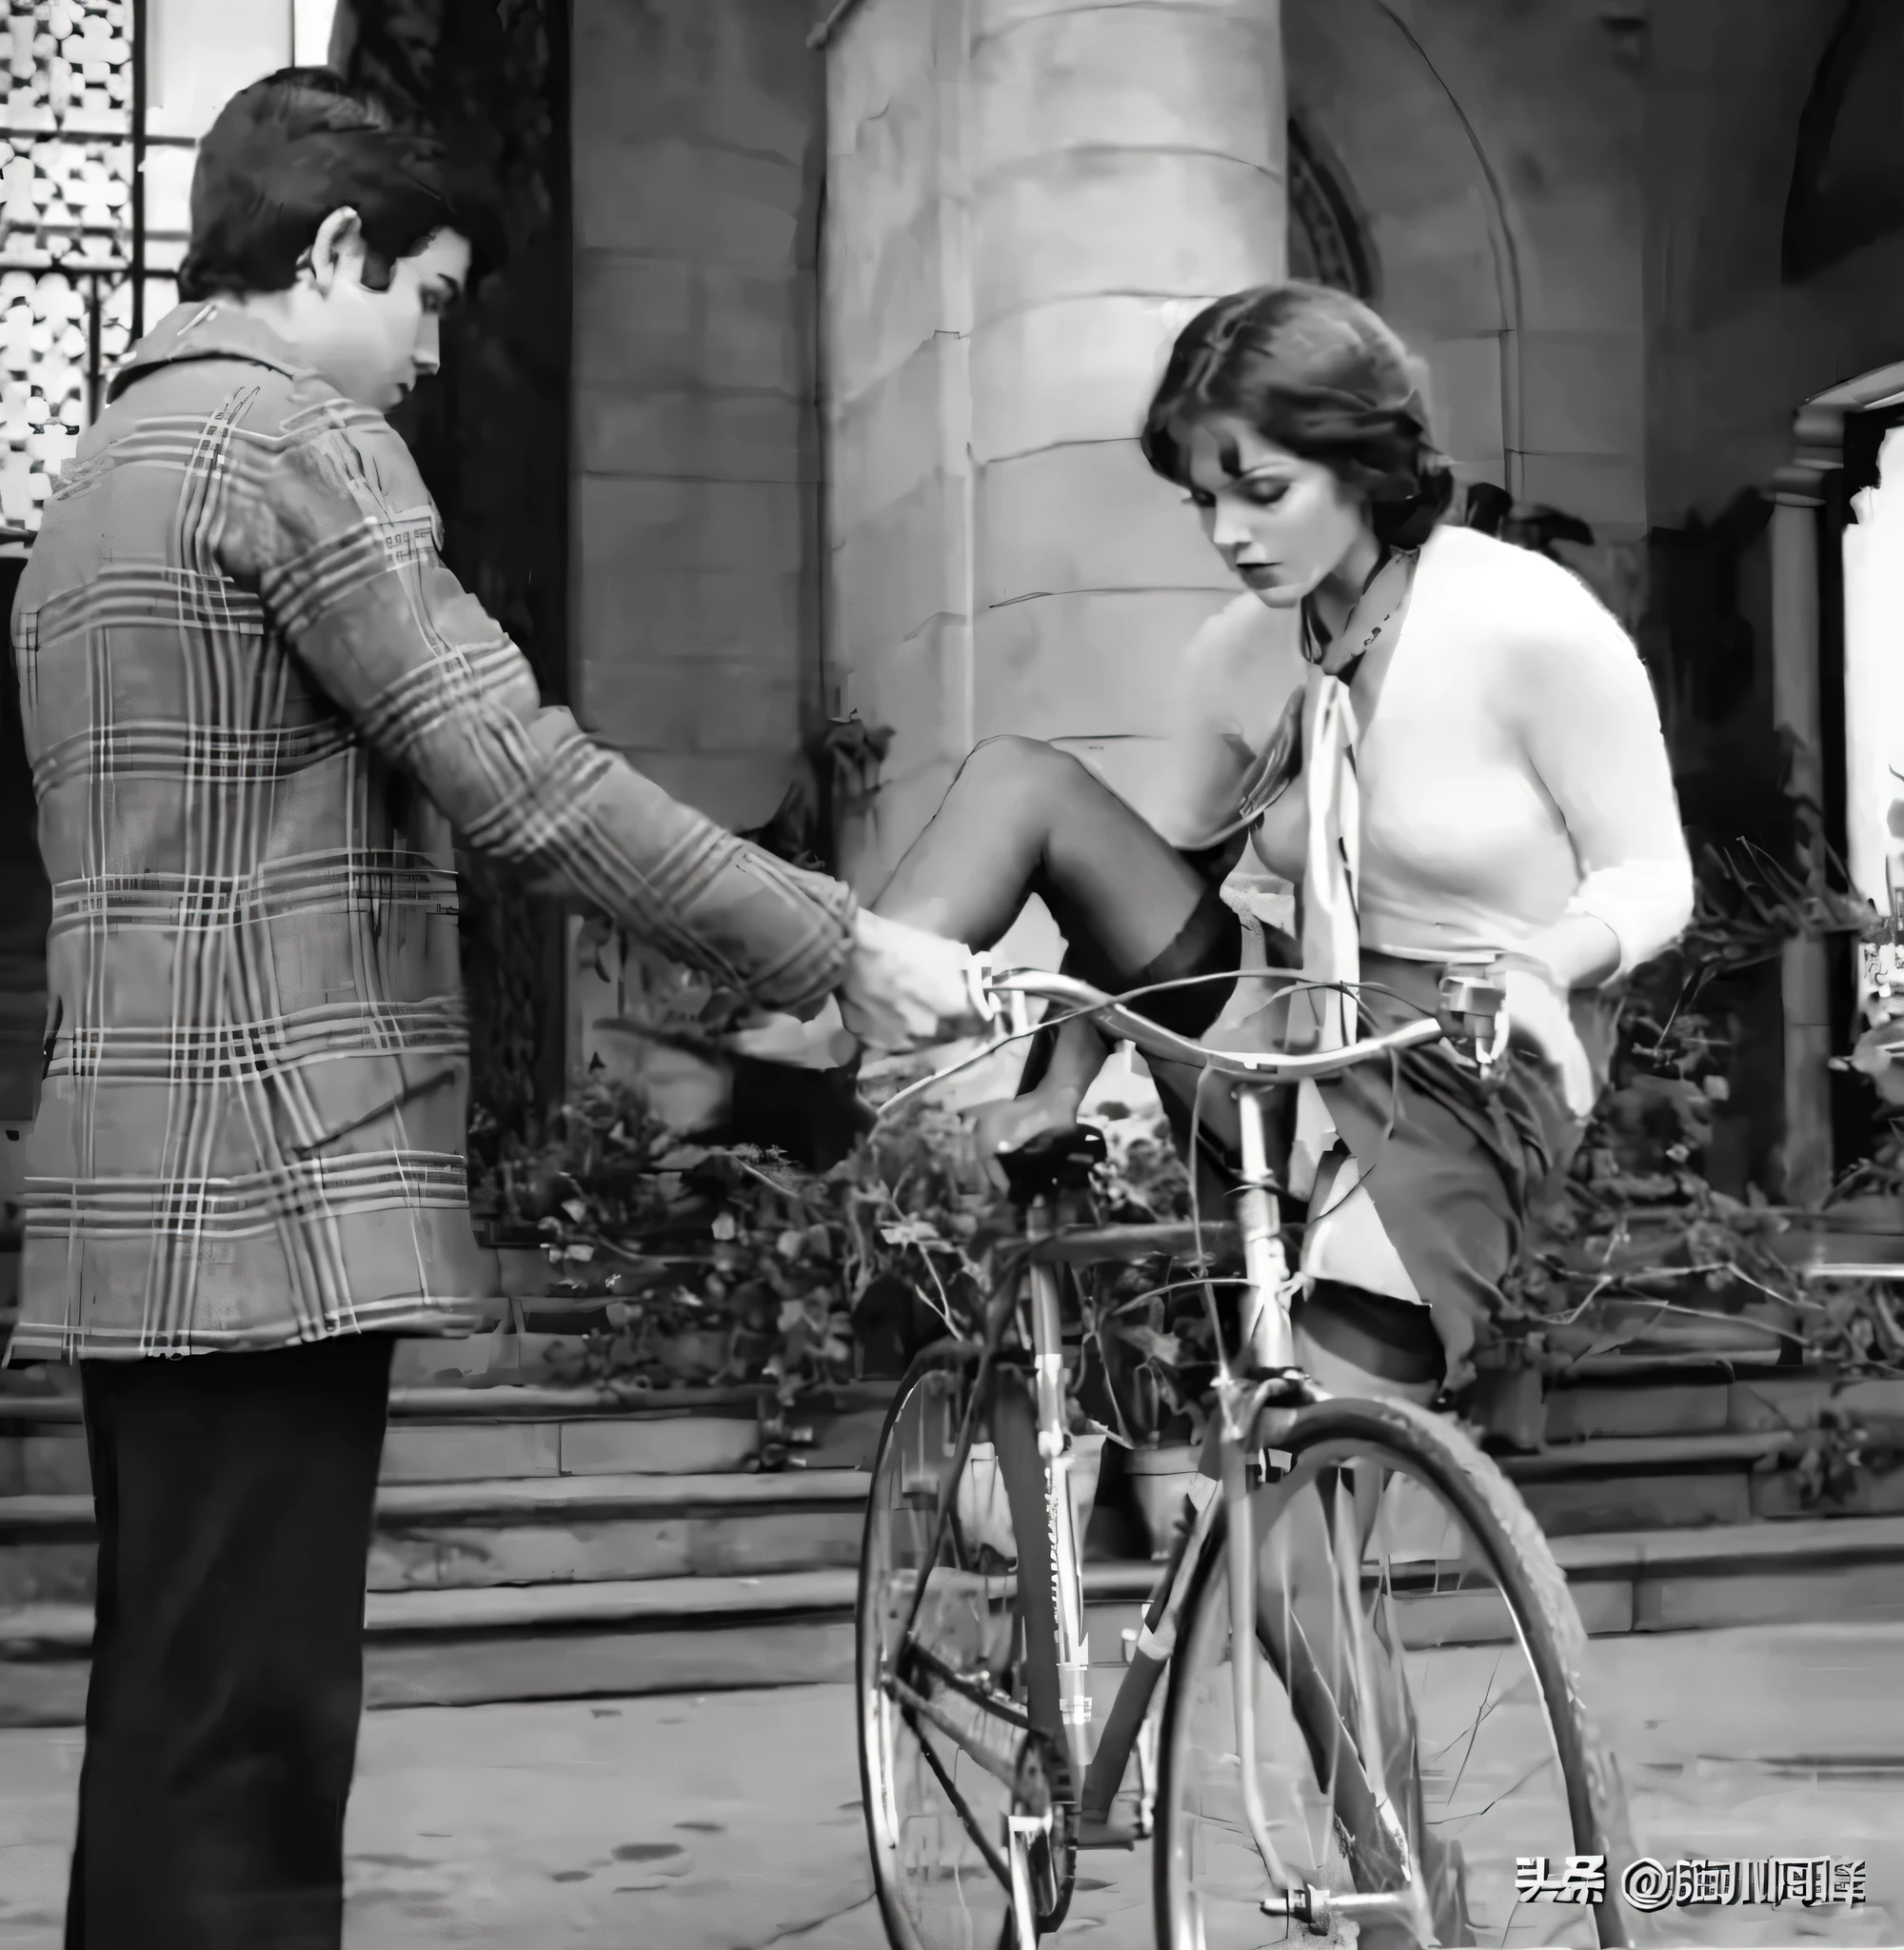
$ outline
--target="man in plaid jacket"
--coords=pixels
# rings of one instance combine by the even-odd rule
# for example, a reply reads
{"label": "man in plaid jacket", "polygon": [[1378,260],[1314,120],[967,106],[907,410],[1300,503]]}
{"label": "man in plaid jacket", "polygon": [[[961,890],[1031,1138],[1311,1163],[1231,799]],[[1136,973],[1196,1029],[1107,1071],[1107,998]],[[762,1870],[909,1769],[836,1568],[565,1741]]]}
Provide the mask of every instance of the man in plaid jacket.
{"label": "man in plaid jacket", "polygon": [[544,877],[558,877],[635,932],[776,1011],[808,1015],[834,992],[862,1039],[894,1047],[967,1012],[964,950],[860,915],[843,886],[787,867],[671,800],[540,699],[524,656],[440,563],[438,515],[385,410],[436,364],[437,314],[466,280],[470,256],[431,143],[394,131],[329,74],[288,70],[236,96],[201,147],[181,305],[138,346],[50,497],[12,619],[17,669],[52,902],[47,1078],[27,1167],[21,1315],[10,1356],[79,1362],[99,1531],[97,1622],[67,1944],[93,1950],[316,1950],[341,1940],[341,1829],[360,1712],[362,1595],[394,1334],[468,1331],[484,1320],[497,1270],[472,1236],[465,1177],[466,1046],[450,832]]}

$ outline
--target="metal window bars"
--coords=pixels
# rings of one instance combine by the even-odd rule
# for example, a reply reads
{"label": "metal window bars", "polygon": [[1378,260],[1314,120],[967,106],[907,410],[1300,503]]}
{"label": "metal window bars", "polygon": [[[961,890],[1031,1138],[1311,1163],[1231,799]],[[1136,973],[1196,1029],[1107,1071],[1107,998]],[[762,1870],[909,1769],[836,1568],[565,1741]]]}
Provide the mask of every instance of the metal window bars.
{"label": "metal window bars", "polygon": [[189,138],[149,134],[146,110],[147,0],[1,0],[8,96],[0,116],[0,528],[32,533],[54,478],[101,408],[108,374],[145,330],[149,288],[169,279],[150,265],[151,247],[184,242],[182,233],[150,231],[146,221],[146,163],[152,147],[193,147]]}

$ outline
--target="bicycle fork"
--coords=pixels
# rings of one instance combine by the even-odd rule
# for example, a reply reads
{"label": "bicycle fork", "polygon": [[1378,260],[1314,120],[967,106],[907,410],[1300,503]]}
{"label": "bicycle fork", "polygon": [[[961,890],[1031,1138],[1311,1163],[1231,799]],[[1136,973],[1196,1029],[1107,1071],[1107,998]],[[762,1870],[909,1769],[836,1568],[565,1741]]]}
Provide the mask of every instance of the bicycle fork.
{"label": "bicycle fork", "polygon": [[[1418,1871],[1406,1891],[1335,1895],[1297,1880],[1282,1862],[1270,1831],[1258,1771],[1255,1677],[1259,1569],[1252,1511],[1251,1443],[1263,1426],[1265,1406],[1296,1363],[1289,1306],[1292,1281],[1281,1239],[1279,1189],[1268,1162],[1263,1090],[1248,1087],[1239,1092],[1240,1186],[1237,1207],[1245,1261],[1241,1373],[1221,1363],[1218,1384],[1222,1491],[1226,1516],[1226,1559],[1231,1616],[1233,1700],[1240,1789],[1246,1823],[1274,1893],[1260,1903],[1263,1913],[1298,1921],[1313,1934],[1328,1935],[1337,1920],[1393,1920],[1412,1924],[1423,1942],[1434,1941]],[[1338,1570],[1343,1576],[1364,1713],[1373,1698],[1359,1606],[1360,1537],[1339,1535],[1331,1541],[1350,1557]]]}

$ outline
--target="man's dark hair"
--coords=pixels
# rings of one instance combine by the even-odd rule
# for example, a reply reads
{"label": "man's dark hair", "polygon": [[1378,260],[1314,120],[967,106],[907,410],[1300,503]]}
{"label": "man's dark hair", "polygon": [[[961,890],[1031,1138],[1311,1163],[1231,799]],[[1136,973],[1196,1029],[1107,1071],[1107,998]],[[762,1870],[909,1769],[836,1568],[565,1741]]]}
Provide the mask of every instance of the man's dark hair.
{"label": "man's dark hair", "polygon": [[226,104],[201,143],[190,192],[191,239],[177,280],[181,301],[288,289],[324,219],[341,207],[357,211],[367,248],[365,283],[387,289],[393,265],[446,228],[471,234],[439,142],[425,133],[396,128],[379,104],[327,69],[292,69],[278,71],[240,91]]}

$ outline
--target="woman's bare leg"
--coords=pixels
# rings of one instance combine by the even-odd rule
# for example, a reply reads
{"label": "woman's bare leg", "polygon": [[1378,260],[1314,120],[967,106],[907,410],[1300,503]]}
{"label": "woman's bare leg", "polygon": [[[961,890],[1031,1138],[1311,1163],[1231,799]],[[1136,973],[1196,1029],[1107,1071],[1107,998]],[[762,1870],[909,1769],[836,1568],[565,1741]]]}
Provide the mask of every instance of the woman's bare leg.
{"label": "woman's bare leg", "polygon": [[878,913],[985,949],[1007,930],[1031,896],[1042,897],[1075,950],[1087,936],[1092,950],[1127,976],[1146,967],[1176,941],[1206,894],[1207,884],[1181,855],[1077,759],[1037,740],[1008,735],[981,743],[965,761],[934,819],[902,859],[873,905]]}

